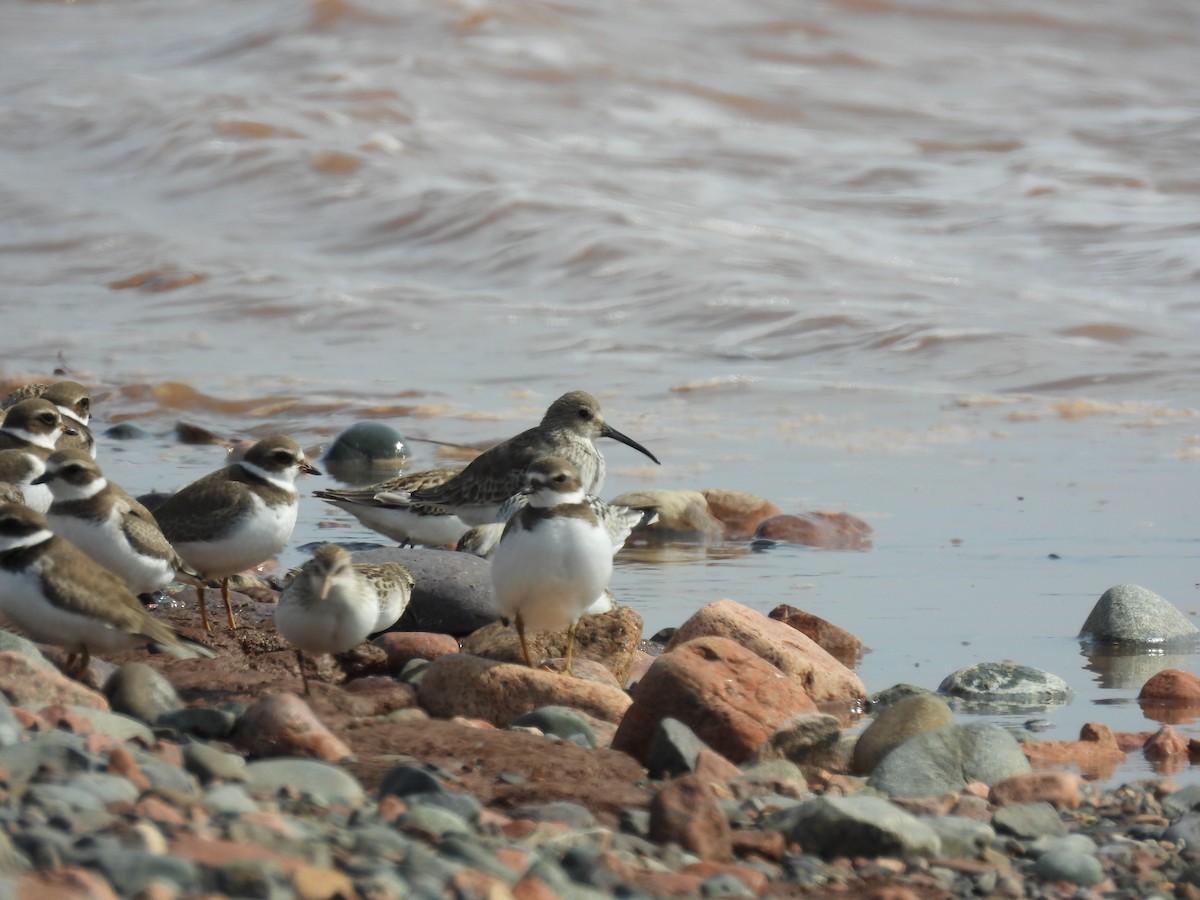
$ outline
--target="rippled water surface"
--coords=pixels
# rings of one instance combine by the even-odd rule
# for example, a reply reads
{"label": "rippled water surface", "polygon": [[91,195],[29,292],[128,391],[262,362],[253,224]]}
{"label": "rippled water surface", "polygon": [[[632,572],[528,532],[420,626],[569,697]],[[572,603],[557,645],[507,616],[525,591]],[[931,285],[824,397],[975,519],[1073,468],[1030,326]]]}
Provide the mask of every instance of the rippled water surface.
{"label": "rippled water surface", "polygon": [[[1194,654],[1096,660],[1074,638],[1099,594],[1115,582],[1143,583],[1194,616],[1197,609],[1197,339],[1200,335],[1200,7],[1167,1],[986,3],[938,1],[607,3],[180,2],[6,3],[0,10],[0,375],[6,383],[49,376],[58,365],[95,388],[99,428],[131,418],[157,437],[103,448],[101,462],[129,490],[168,489],[222,463],[219,448],[180,446],[171,433],[180,418],[235,437],[282,427],[313,448],[356,420],[383,419],[411,438],[474,443],[502,438],[534,423],[552,398],[575,387],[598,394],[612,423],[656,451],[662,468],[610,442],[608,493],[642,486],[750,489],[787,510],[845,509],[874,525],[875,548],[862,554],[728,545],[623,555],[612,586],[656,630],[725,595],[765,611],[784,601],[854,630],[872,649],[859,670],[871,691],[905,680],[932,688],[962,664],[1009,658],[1060,674],[1076,692],[1070,705],[996,720],[1049,719],[1048,737],[1069,738],[1093,718],[1125,731],[1157,728],[1133,701],[1146,676],[1167,664],[1197,670]],[[289,565],[308,541],[373,539],[315,501],[304,504]],[[416,465],[437,462],[436,445],[413,440]],[[1150,772],[1135,758],[1116,777]]]}

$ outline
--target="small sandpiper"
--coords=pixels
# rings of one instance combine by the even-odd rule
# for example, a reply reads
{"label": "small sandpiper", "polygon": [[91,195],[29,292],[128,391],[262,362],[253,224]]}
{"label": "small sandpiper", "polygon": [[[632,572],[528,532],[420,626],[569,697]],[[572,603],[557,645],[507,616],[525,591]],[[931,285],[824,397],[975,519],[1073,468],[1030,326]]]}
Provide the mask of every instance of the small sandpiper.
{"label": "small sandpiper", "polygon": [[400,475],[376,484],[353,488],[317,490],[315,496],[353,515],[361,524],[404,545],[453,546],[469,527],[460,519],[440,506],[409,502],[407,492],[439,486],[454,476],[462,469],[434,469]]}
{"label": "small sandpiper", "polygon": [[45,460],[36,453],[21,449],[0,449],[0,481],[10,483],[21,490],[25,504],[44,515],[54,499],[48,486],[34,483],[45,471]]}
{"label": "small sandpiper", "polygon": [[99,563],[121,577],[135,594],[152,593],[174,581],[177,572],[183,571],[191,579],[196,578],[165,537],[153,515],[139,502],[118,486],[105,478],[95,460],[83,449],[57,450],[46,462],[46,471],[35,483],[48,485],[55,498],[46,516],[55,533],[69,540]]}
{"label": "small sandpiper", "polygon": [[601,437],[612,438],[641,452],[657,464],[658,460],[649,450],[606,423],[597,400],[585,391],[575,391],[563,395],[550,405],[540,424],[491,448],[472,461],[460,474],[437,487],[409,492],[409,500],[446,507],[469,525],[479,525],[495,521],[501,505],[525,486],[525,474],[534,461],[544,456],[553,455],[565,460],[576,469],[585,494],[598,494],[605,476],[605,461],[592,442]]}
{"label": "small sandpiper", "polygon": [[530,502],[510,519],[492,558],[492,579],[501,618],[515,623],[525,664],[533,667],[524,632],[567,628],[566,663],[564,671],[569,675],[577,621],[604,596],[613,568],[612,539],[585,498],[585,490],[572,463],[557,457],[542,457],[527,469],[525,490]]}
{"label": "small sandpiper", "polygon": [[370,634],[387,629],[400,618],[409,602],[414,583],[411,571],[399,563],[354,564],[348,551],[335,543],[321,546],[282,592],[275,613],[276,630],[295,648],[305,694],[310,692],[304,665],[304,653],[320,654],[344,652],[363,642]]}
{"label": "small sandpiper", "polygon": [[40,397],[55,404],[67,425],[78,434],[64,434],[59,440],[57,446],[61,449],[83,447],[95,458],[96,452],[95,438],[88,427],[91,409],[91,395],[86,388],[74,381],[60,381],[48,385],[38,383],[25,385],[11,392],[0,401],[0,410],[6,410],[17,403],[27,399]]}
{"label": "small sandpiper", "polygon": [[[275,556],[286,546],[296,523],[299,496],[293,482],[300,472],[319,473],[292,438],[282,434],[271,434],[259,440],[247,450],[244,458],[189,484],[170,497],[153,512],[165,536],[185,562],[206,580],[219,579],[230,629],[237,629],[229,593],[229,577]],[[203,628],[210,632],[203,587],[196,586]]]}
{"label": "small sandpiper", "polygon": [[119,577],[95,562],[69,541],[54,534],[44,516],[24,505],[0,504],[0,613],[36,640],[64,647],[69,653],[66,672],[81,680],[89,667],[91,653],[114,653],[148,642],[182,658],[213,655],[210,649],[182,640],[172,629],[149,614]]}
{"label": "small sandpiper", "polygon": [[44,460],[54,451],[56,443],[63,434],[75,434],[77,430],[65,424],[59,409],[50,401],[40,398],[32,398],[21,401],[8,409],[0,428],[0,449],[20,449],[32,452]]}

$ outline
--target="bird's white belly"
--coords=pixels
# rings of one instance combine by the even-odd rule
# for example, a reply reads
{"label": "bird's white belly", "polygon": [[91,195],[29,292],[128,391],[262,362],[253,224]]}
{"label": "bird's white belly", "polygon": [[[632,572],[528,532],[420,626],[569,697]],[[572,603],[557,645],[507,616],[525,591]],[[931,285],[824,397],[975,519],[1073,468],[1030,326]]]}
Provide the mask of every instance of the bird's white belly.
{"label": "bird's white belly", "polygon": [[454,545],[469,527],[456,515],[421,515],[403,507],[385,507],[341,501],[328,501],[353,515],[366,527],[401,543],[411,543],[437,547]]}
{"label": "bird's white belly", "polygon": [[107,521],[84,520],[73,516],[49,515],[48,519],[55,533],[73,543],[90,557],[122,578],[134,593],[144,593],[154,591],[170,583],[174,576],[174,571],[165,560],[139,554],[129,543],[120,526],[120,512],[114,511]]}
{"label": "bird's white belly", "polygon": [[607,586],[612,572],[611,541],[603,531],[582,520],[565,518],[540,521],[534,531],[514,530],[505,535],[492,558],[492,576],[498,610],[503,617],[513,620],[518,612],[528,630],[547,630],[563,628],[576,621],[598,598]]}
{"label": "bird's white belly", "polygon": [[[314,600],[310,603],[283,602],[276,608],[275,619],[276,628],[294,648],[309,653],[341,653],[359,644],[372,632],[378,616],[377,604],[371,594],[359,594],[357,599],[346,595],[335,587],[326,600]],[[362,602],[363,595],[370,599],[370,603]]]}
{"label": "bird's white belly", "polygon": [[100,620],[54,606],[43,597],[40,588],[40,578],[33,572],[11,572],[0,569],[0,613],[36,641],[61,646],[73,652],[85,646],[93,653],[105,653],[118,652],[141,643],[146,643],[146,639],[120,630]]}
{"label": "bird's white belly", "polygon": [[214,540],[176,543],[174,548],[186,562],[207,578],[220,578],[239,573],[274,557],[286,546],[296,523],[298,504],[294,502],[273,507],[254,496],[255,511],[243,519],[234,530]]}

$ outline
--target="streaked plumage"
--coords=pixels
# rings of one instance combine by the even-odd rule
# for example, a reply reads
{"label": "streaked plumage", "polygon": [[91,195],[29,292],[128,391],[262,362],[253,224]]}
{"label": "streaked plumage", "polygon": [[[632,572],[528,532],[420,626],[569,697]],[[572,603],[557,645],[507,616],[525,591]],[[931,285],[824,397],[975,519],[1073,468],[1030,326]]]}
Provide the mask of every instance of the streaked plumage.
{"label": "streaked plumage", "polygon": [[446,507],[470,526],[494,522],[502,504],[525,486],[525,474],[535,460],[551,454],[565,460],[577,470],[585,494],[598,494],[605,476],[605,462],[593,443],[597,438],[610,437],[635,449],[657,463],[657,458],[642,445],[608,425],[604,420],[598,401],[587,392],[575,391],[558,398],[548,409],[539,425],[493,447],[472,461],[460,474],[437,487],[412,491],[407,500]]}
{"label": "streaked plumage", "polygon": [[44,514],[52,502],[52,495],[48,486],[33,483],[45,472],[45,459],[39,455],[26,449],[0,449],[0,481],[8,482],[21,490],[26,505]]}
{"label": "streaked plumage", "polygon": [[442,484],[458,473],[461,469],[434,469],[399,475],[385,481],[361,487],[317,490],[315,496],[351,514],[363,525],[404,545],[450,546],[456,543],[468,527],[462,520],[441,507],[409,501],[405,495],[409,492]]}
{"label": "streaked plumage", "polygon": [[118,486],[105,478],[98,465],[85,450],[58,450],[46,461],[46,472],[38,481],[49,486],[55,498],[46,516],[55,533],[69,540],[95,560],[122,578],[133,592],[138,594],[156,591],[173,581],[178,571],[188,568],[163,534],[153,515],[139,502]]}
{"label": "streaked plumage", "polygon": [[20,487],[10,482],[0,480],[0,503],[8,503],[25,504],[25,500],[24,495]]}
{"label": "streaked plumage", "polygon": [[388,628],[400,618],[409,602],[414,581],[411,571],[398,563],[354,564],[348,551],[335,544],[325,544],[320,547],[282,592],[275,613],[276,630],[295,648],[306,695],[309,687],[304,667],[304,654],[341,653],[353,648],[373,633]]}
{"label": "streaked plumage", "polygon": [[[230,627],[236,629],[228,587],[229,577],[275,556],[286,546],[296,523],[299,497],[294,482],[299,472],[318,472],[288,435],[271,434],[257,441],[246,453],[244,458],[189,484],[161,504],[153,513],[162,531],[182,559],[206,580],[221,579],[222,595]],[[204,600],[204,587],[196,587],[203,627],[211,631]]]}
{"label": "streaked plumage", "polygon": [[50,401],[40,398],[30,398],[19,402],[8,409],[0,428],[0,449],[24,449],[44,459],[52,453],[59,438],[65,433],[73,433],[75,429],[65,424],[58,408]]}
{"label": "streaked plumage", "polygon": [[77,675],[86,672],[92,653],[114,653],[149,641],[180,657],[212,656],[208,649],[182,640],[172,629],[149,614],[119,577],[98,564],[67,540],[54,534],[44,516],[25,506],[10,504],[0,506],[0,613],[36,640],[64,647],[72,655],[67,668],[76,655],[83,654]]}
{"label": "streaked plumage", "polygon": [[602,598],[612,573],[612,540],[587,502],[578,474],[570,463],[557,457],[543,457],[534,462],[527,471],[525,491],[530,503],[510,518],[492,558],[492,579],[500,616],[515,623],[526,665],[532,665],[525,637],[525,630],[567,629],[566,670],[569,674],[577,621]]}

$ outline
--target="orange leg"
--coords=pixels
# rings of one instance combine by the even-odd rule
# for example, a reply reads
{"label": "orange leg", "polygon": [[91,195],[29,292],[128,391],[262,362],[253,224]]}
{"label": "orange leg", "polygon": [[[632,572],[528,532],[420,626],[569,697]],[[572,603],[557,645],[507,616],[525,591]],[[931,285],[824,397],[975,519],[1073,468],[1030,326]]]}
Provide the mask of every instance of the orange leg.
{"label": "orange leg", "polygon": [[236,631],[237,626],[232,608],[229,587],[229,578],[227,577],[222,580],[222,596],[227,614],[228,622],[230,629]]}
{"label": "orange leg", "polygon": [[566,656],[566,661],[564,669],[564,674],[571,676],[575,675],[572,671],[571,666],[573,647],[577,625],[575,621],[569,625],[567,633]]}
{"label": "orange leg", "polygon": [[515,615],[515,623],[524,660],[528,667],[533,668],[531,658],[526,640],[523,620],[519,612]]}

